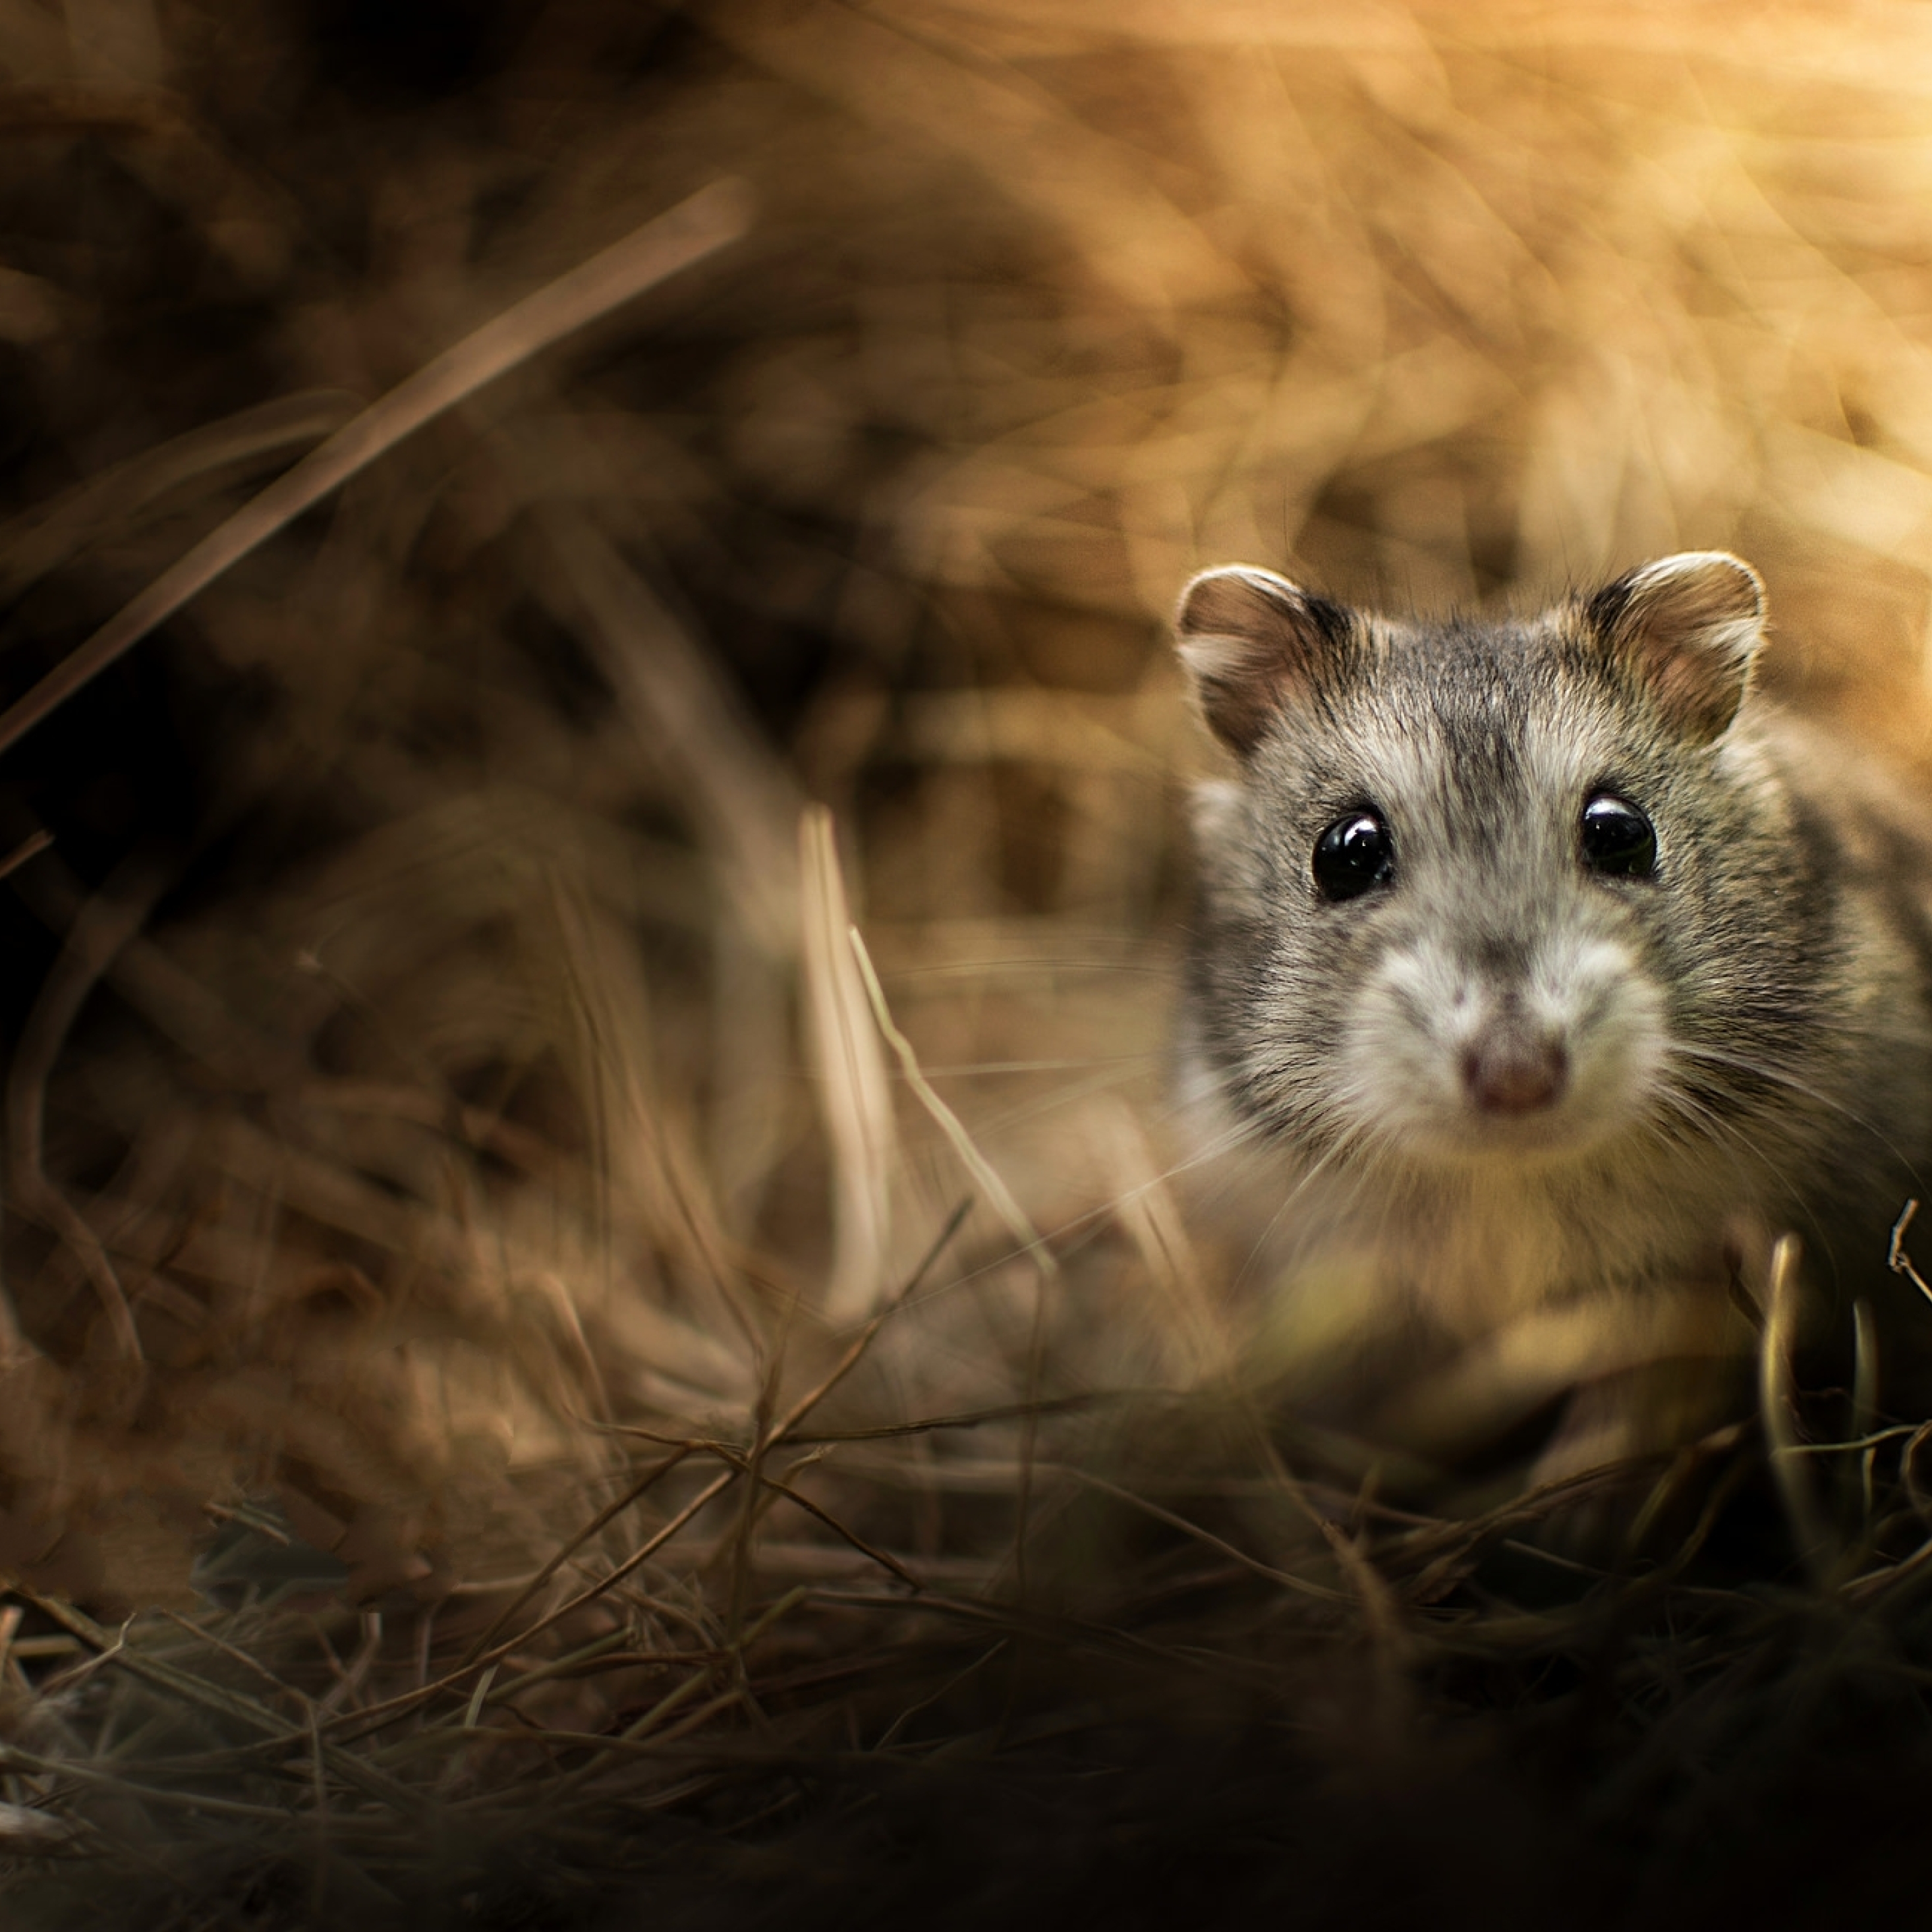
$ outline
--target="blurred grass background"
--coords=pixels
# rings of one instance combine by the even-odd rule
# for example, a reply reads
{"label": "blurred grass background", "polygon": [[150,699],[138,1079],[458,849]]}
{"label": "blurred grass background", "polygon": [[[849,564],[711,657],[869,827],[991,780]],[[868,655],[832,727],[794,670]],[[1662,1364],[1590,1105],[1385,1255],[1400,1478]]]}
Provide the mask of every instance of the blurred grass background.
{"label": "blurred grass background", "polygon": [[[586,1870],[657,1873],[668,1922],[712,1922],[681,1871],[747,1912],[770,1877],[716,1864],[718,1845],[820,1815],[799,1768],[909,1742],[1060,1736],[1106,1708],[1107,1672],[1157,1625],[1174,1659],[1222,1652],[1249,1675],[1180,1700],[1280,1725],[1317,1768],[1296,1773],[1324,1845],[1297,1840],[1311,1923],[1370,1923],[1378,1879],[1342,1884],[1375,1807],[1466,1877],[1546,1900],[1560,1864],[1604,1859],[1590,1910],[1705,1910],[1668,1844],[1650,1869],[1616,1854],[1673,1766],[1755,1737],[1794,1624],[1727,1599],[1721,1638],[1630,1661],[1590,1648],[1611,1610],[1446,1594],[1506,1530],[1378,1516],[1347,1485],[1322,1501],[1240,1418],[1096,1422],[1119,1391],[1221,1387],[1234,1347],[1221,1292],[1241,1258],[1166,1180],[1165,1045],[1187,862],[1176,808],[1204,758],[1180,699],[1162,626],[1192,569],[1240,559],[1300,573],[1334,594],[1400,609],[1532,603],[1678,547],[1733,548],[1762,570],[1777,620],[1774,686],[1927,771],[1932,583],[1932,19],[1921,6],[1257,0],[4,0],[0,4],[0,692],[10,701],[278,472],[458,337],[698,188],[748,187],[748,234],[530,362],[356,476],[0,758],[0,843],[53,836],[0,887],[0,1020],[8,1042],[0,1562],[19,1581],[0,1616],[20,1908],[186,1924],[326,1920],[410,1898],[429,1853],[392,1782],[475,1814],[433,1869],[493,1870],[507,1819],[530,1826],[530,1868],[504,1894],[435,1883],[460,1922],[579,1922]],[[1424,1819],[1449,1797],[1403,1673],[1427,1659],[1441,1714],[1545,1706],[1589,1676],[1633,1754],[1589,1788],[1616,1822],[1583,1850],[1511,1786],[1451,1857]],[[1082,1514],[1106,1484],[1154,1496],[1171,1439],[1232,1465],[1194,1570]],[[400,1698],[419,1744],[380,1774],[322,1741]],[[1392,1753],[1407,1768],[1345,1828],[1328,1751]],[[1280,1827],[1272,1786],[1244,1758],[1214,1825],[1250,1848]],[[966,1202],[966,1216],[820,1408],[774,1430],[832,1371]],[[880,1040],[841,906],[950,1127]],[[550,1828],[598,1801],[646,1850],[594,1857]],[[867,1923],[827,1851],[800,1911]],[[1861,1820],[1894,1814],[1926,1769],[1903,1744]],[[1890,1624],[1888,1738],[1918,1654]],[[133,1675],[86,1660],[142,1612]],[[1319,1626],[1280,1624],[1232,1585],[1281,1592]],[[644,1743],[710,1739],[729,1774]],[[936,1909],[910,1877],[867,1910]],[[603,1646],[606,1669],[556,1666],[555,1644]],[[241,1810],[181,1815],[183,1780]],[[908,1619],[911,1578],[953,1634]],[[1754,1864],[1772,1914],[1799,1895]]]}

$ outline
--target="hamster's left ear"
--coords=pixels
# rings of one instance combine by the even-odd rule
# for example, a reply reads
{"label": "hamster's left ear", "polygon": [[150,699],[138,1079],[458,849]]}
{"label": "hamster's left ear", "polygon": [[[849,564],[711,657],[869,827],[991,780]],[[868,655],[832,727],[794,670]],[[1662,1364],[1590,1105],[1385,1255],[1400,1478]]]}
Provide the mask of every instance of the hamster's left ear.
{"label": "hamster's left ear", "polygon": [[1596,592],[1582,606],[1586,622],[1618,664],[1635,674],[1671,726],[1697,743],[1712,743],[1728,728],[1744,699],[1754,660],[1762,644],[1766,607],[1762,583],[1752,566],[1727,552],[1682,553],[1647,564]]}
{"label": "hamster's left ear", "polygon": [[1238,565],[1208,570],[1193,578],[1182,592],[1174,621],[1178,650],[1207,723],[1222,742],[1243,759],[1250,756],[1285,713],[1345,681],[1360,668],[1363,644],[1351,612],[1263,568]]}

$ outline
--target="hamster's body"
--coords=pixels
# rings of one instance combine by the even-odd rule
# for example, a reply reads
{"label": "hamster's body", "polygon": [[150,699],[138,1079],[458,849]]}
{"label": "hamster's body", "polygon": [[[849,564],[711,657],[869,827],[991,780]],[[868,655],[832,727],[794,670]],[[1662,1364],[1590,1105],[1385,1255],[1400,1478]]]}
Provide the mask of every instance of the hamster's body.
{"label": "hamster's body", "polygon": [[[1798,1233],[1819,1301],[1840,1310],[1884,1292],[1888,1230],[1932,1157],[1932,820],[1839,746],[1747,692],[1763,614],[1756,575],[1734,558],[1673,557],[1527,622],[1404,623],[1340,609],[1260,571],[1207,572],[1183,598],[1179,638],[1206,720],[1238,760],[1238,777],[1201,788],[1196,818],[1202,877],[1186,1004],[1188,1096],[1207,1144],[1229,1146],[1270,1224],[1261,1259],[1290,1334],[1346,1335],[1350,1348],[1304,1350],[1304,1368],[1400,1437],[1440,1452],[1569,1392],[1546,1472],[1670,1441],[1713,1420],[1728,1372],[1750,1354],[1749,1288],[1776,1232]],[[1397,1339],[1428,1372],[1379,1388],[1337,1366]],[[1909,1350],[1917,1309],[1896,1308],[1886,1351]]]}

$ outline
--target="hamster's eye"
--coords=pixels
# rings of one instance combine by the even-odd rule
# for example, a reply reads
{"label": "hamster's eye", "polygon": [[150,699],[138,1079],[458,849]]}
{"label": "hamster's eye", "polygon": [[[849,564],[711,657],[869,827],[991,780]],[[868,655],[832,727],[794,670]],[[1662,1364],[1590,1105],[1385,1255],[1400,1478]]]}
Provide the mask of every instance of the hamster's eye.
{"label": "hamster's eye", "polygon": [[1330,901],[1348,900],[1390,881],[1394,876],[1393,842],[1386,826],[1373,812],[1358,810],[1332,824],[1318,839],[1312,858],[1312,872],[1319,891]]}
{"label": "hamster's eye", "polygon": [[1615,794],[1600,794],[1591,798],[1584,807],[1580,821],[1580,848],[1584,865],[1598,874],[1615,877],[1644,878],[1654,874],[1657,854],[1656,836],[1651,823],[1641,810]]}

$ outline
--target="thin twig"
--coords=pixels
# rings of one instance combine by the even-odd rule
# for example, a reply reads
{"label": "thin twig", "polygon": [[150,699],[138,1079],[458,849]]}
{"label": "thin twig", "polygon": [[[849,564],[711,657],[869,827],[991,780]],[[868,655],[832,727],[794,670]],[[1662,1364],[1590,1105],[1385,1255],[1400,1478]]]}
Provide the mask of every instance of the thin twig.
{"label": "thin twig", "polygon": [[445,1676],[355,1714],[362,1727],[344,1734],[345,1742],[380,1730],[440,1694],[457,1687],[478,1671],[506,1658],[536,1636],[607,1593],[646,1562],[740,1478],[740,1468],[729,1467],[614,1570],[552,1610],[530,1630],[517,1634],[499,1643],[494,1649],[470,1658]]}
{"label": "thin twig", "polygon": [[461,1662],[466,1666],[489,1648],[518,1612],[544,1588],[569,1559],[589,1541],[680,1465],[692,1453],[694,1445],[685,1442],[652,1467],[557,1550],[518,1594],[500,1612],[465,1654]]}
{"label": "thin twig", "polygon": [[1891,1232],[1887,1264],[1892,1272],[1910,1280],[1928,1300],[1932,1301],[1932,1287],[1916,1267],[1903,1246],[1904,1238],[1921,1205],[1916,1198],[1909,1198]]}

